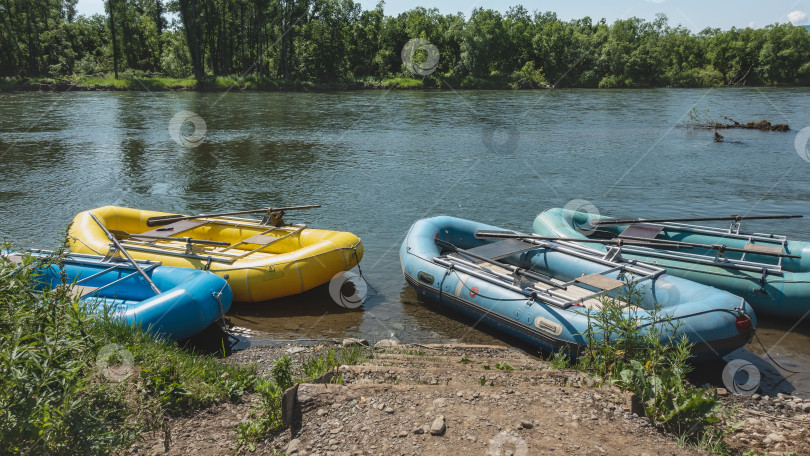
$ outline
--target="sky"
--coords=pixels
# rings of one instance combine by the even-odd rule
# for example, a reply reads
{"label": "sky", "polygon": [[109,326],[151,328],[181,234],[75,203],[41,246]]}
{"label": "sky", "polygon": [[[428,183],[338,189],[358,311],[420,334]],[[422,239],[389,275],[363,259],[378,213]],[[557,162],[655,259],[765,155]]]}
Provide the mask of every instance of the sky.
{"label": "sky", "polygon": [[[791,22],[797,25],[810,25],[810,0],[611,0],[571,0],[561,1],[513,0],[387,0],[383,9],[387,15],[396,15],[417,6],[436,8],[443,14],[462,12],[466,18],[475,7],[483,7],[504,12],[512,5],[521,4],[531,12],[536,10],[556,12],[559,18],[567,20],[589,16],[595,21],[604,18],[610,23],[616,20],[635,16],[648,20],[653,20],[657,12],[666,14],[672,26],[680,24],[696,32],[708,27],[726,29],[733,27],[743,28],[748,26],[756,28],[775,23]],[[104,14],[104,0],[78,0],[78,12],[85,15]],[[373,9],[379,0],[356,0],[365,9]]]}

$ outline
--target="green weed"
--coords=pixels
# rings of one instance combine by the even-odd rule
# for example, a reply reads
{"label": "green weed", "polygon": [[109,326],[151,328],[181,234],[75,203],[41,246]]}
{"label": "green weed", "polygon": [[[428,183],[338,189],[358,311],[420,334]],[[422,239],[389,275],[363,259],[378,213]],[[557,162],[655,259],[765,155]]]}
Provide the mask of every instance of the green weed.
{"label": "green weed", "polygon": [[712,425],[719,422],[718,414],[720,405],[713,390],[693,386],[685,376],[693,369],[687,362],[691,355],[692,345],[681,332],[681,325],[670,318],[661,316],[660,307],[655,305],[642,320],[627,312],[627,305],[640,307],[643,301],[643,295],[635,282],[629,282],[615,299],[606,295],[601,298],[601,309],[584,311],[588,318],[588,328],[583,334],[587,344],[577,360],[577,368],[610,381],[625,390],[629,390],[638,395],[644,406],[646,415],[659,425],[680,436],[683,441],[719,450],[723,438],[718,439],[718,429]]}

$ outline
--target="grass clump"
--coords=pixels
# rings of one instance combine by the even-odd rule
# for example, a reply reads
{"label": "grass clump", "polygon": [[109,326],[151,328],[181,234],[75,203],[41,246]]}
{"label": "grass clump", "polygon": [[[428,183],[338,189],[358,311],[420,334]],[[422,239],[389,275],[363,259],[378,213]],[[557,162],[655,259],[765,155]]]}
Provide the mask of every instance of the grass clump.
{"label": "grass clump", "polygon": [[423,81],[418,79],[411,78],[405,77],[396,77],[394,78],[383,79],[380,84],[383,88],[392,89],[410,89],[423,88]]}
{"label": "grass clump", "polygon": [[[588,327],[583,334],[587,344],[570,367],[587,372],[637,395],[643,405],[645,415],[659,426],[678,435],[680,442],[711,449],[722,454],[727,448],[719,436],[723,432],[715,426],[720,420],[720,404],[713,389],[691,385],[686,375],[693,370],[689,362],[692,345],[681,331],[681,323],[661,315],[660,307],[656,305],[644,316],[627,310],[627,305],[641,307],[644,295],[634,282],[628,282],[616,297],[601,296],[601,309],[582,311],[588,316]],[[567,365],[565,354],[557,354],[552,359],[552,365],[559,368]]]}
{"label": "grass clump", "polygon": [[511,366],[511,365],[504,361],[505,362],[500,362],[496,363],[495,368],[499,370],[506,371],[511,371],[515,369]]}
{"label": "grass clump", "polygon": [[[299,383],[305,383],[322,379],[325,374],[342,365],[353,365],[361,363],[371,356],[368,350],[361,347],[348,347],[340,350],[330,348],[324,353],[317,353],[307,356],[302,356],[294,363],[290,356],[286,355],[276,360],[271,370],[271,379],[258,379],[255,390],[261,398],[260,405],[252,410],[250,418],[238,426],[237,433],[237,439],[240,444],[252,452],[255,447],[255,443],[273,435],[284,429],[285,425],[282,420],[282,399],[285,391]],[[331,376],[330,383],[342,384],[342,376]]]}

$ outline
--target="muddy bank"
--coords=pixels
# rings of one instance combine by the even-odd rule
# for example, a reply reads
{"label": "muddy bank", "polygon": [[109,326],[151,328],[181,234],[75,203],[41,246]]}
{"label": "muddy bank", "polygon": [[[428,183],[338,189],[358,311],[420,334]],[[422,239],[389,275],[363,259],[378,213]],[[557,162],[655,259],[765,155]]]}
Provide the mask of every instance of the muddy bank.
{"label": "muddy bank", "polygon": [[[459,454],[585,454],[589,455],[660,454],[710,454],[692,447],[679,447],[675,437],[660,430],[646,418],[630,413],[628,398],[616,388],[600,386],[582,373],[552,369],[546,361],[503,346],[397,345],[369,351],[371,357],[359,366],[341,366],[332,376],[342,384],[303,384],[287,394],[289,428],[251,448],[238,443],[235,429],[251,415],[259,400],[247,395],[241,403],[213,407],[194,416],[171,419],[163,432],[146,437],[131,452],[135,454],[285,454],[304,456],[322,455]],[[738,454],[751,450],[762,452],[810,454],[810,401],[786,395],[770,398],[733,396],[720,389],[725,410],[722,426],[727,432],[726,442]],[[260,373],[267,374],[276,358],[288,354],[296,362],[329,349],[328,345],[249,348],[233,354],[224,362],[257,365]]]}

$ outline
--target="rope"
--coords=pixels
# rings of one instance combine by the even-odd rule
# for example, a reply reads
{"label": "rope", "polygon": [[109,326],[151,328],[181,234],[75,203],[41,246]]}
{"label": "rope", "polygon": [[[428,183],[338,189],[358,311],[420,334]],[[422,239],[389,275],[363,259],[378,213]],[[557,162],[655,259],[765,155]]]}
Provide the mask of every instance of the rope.
{"label": "rope", "polygon": [[368,287],[372,289],[375,293],[375,294],[379,294],[379,291],[370,284],[367,279],[365,279],[364,275],[360,266],[360,261],[359,256],[357,252],[357,248],[353,246],[352,251],[353,249],[353,254],[356,260],[356,267],[357,267],[360,278],[365,282]]}
{"label": "rope", "polygon": [[69,235],[74,241],[78,241],[79,242],[92,251],[98,255],[102,256],[105,255],[96,250],[87,244],[81,239],[73,235]]}
{"label": "rope", "polygon": [[756,333],[755,332],[755,337],[760,346],[763,350],[770,361],[779,368],[785,371],[792,373],[802,373],[805,371],[797,371],[789,369],[785,367],[780,364],[770,355],[769,350],[766,349]]}
{"label": "rope", "polygon": [[[450,273],[451,272],[451,268],[446,268],[439,287],[438,299],[438,303],[442,305],[442,297],[444,288],[443,287],[445,280]],[[459,279],[460,281],[460,276]]]}
{"label": "rope", "polygon": [[223,286],[218,292],[212,293],[213,297],[217,300],[219,308],[219,315],[216,321],[220,327],[224,332],[228,333],[227,328],[227,323],[225,319],[225,314],[221,300],[221,296],[224,290],[228,285],[227,281]]}

